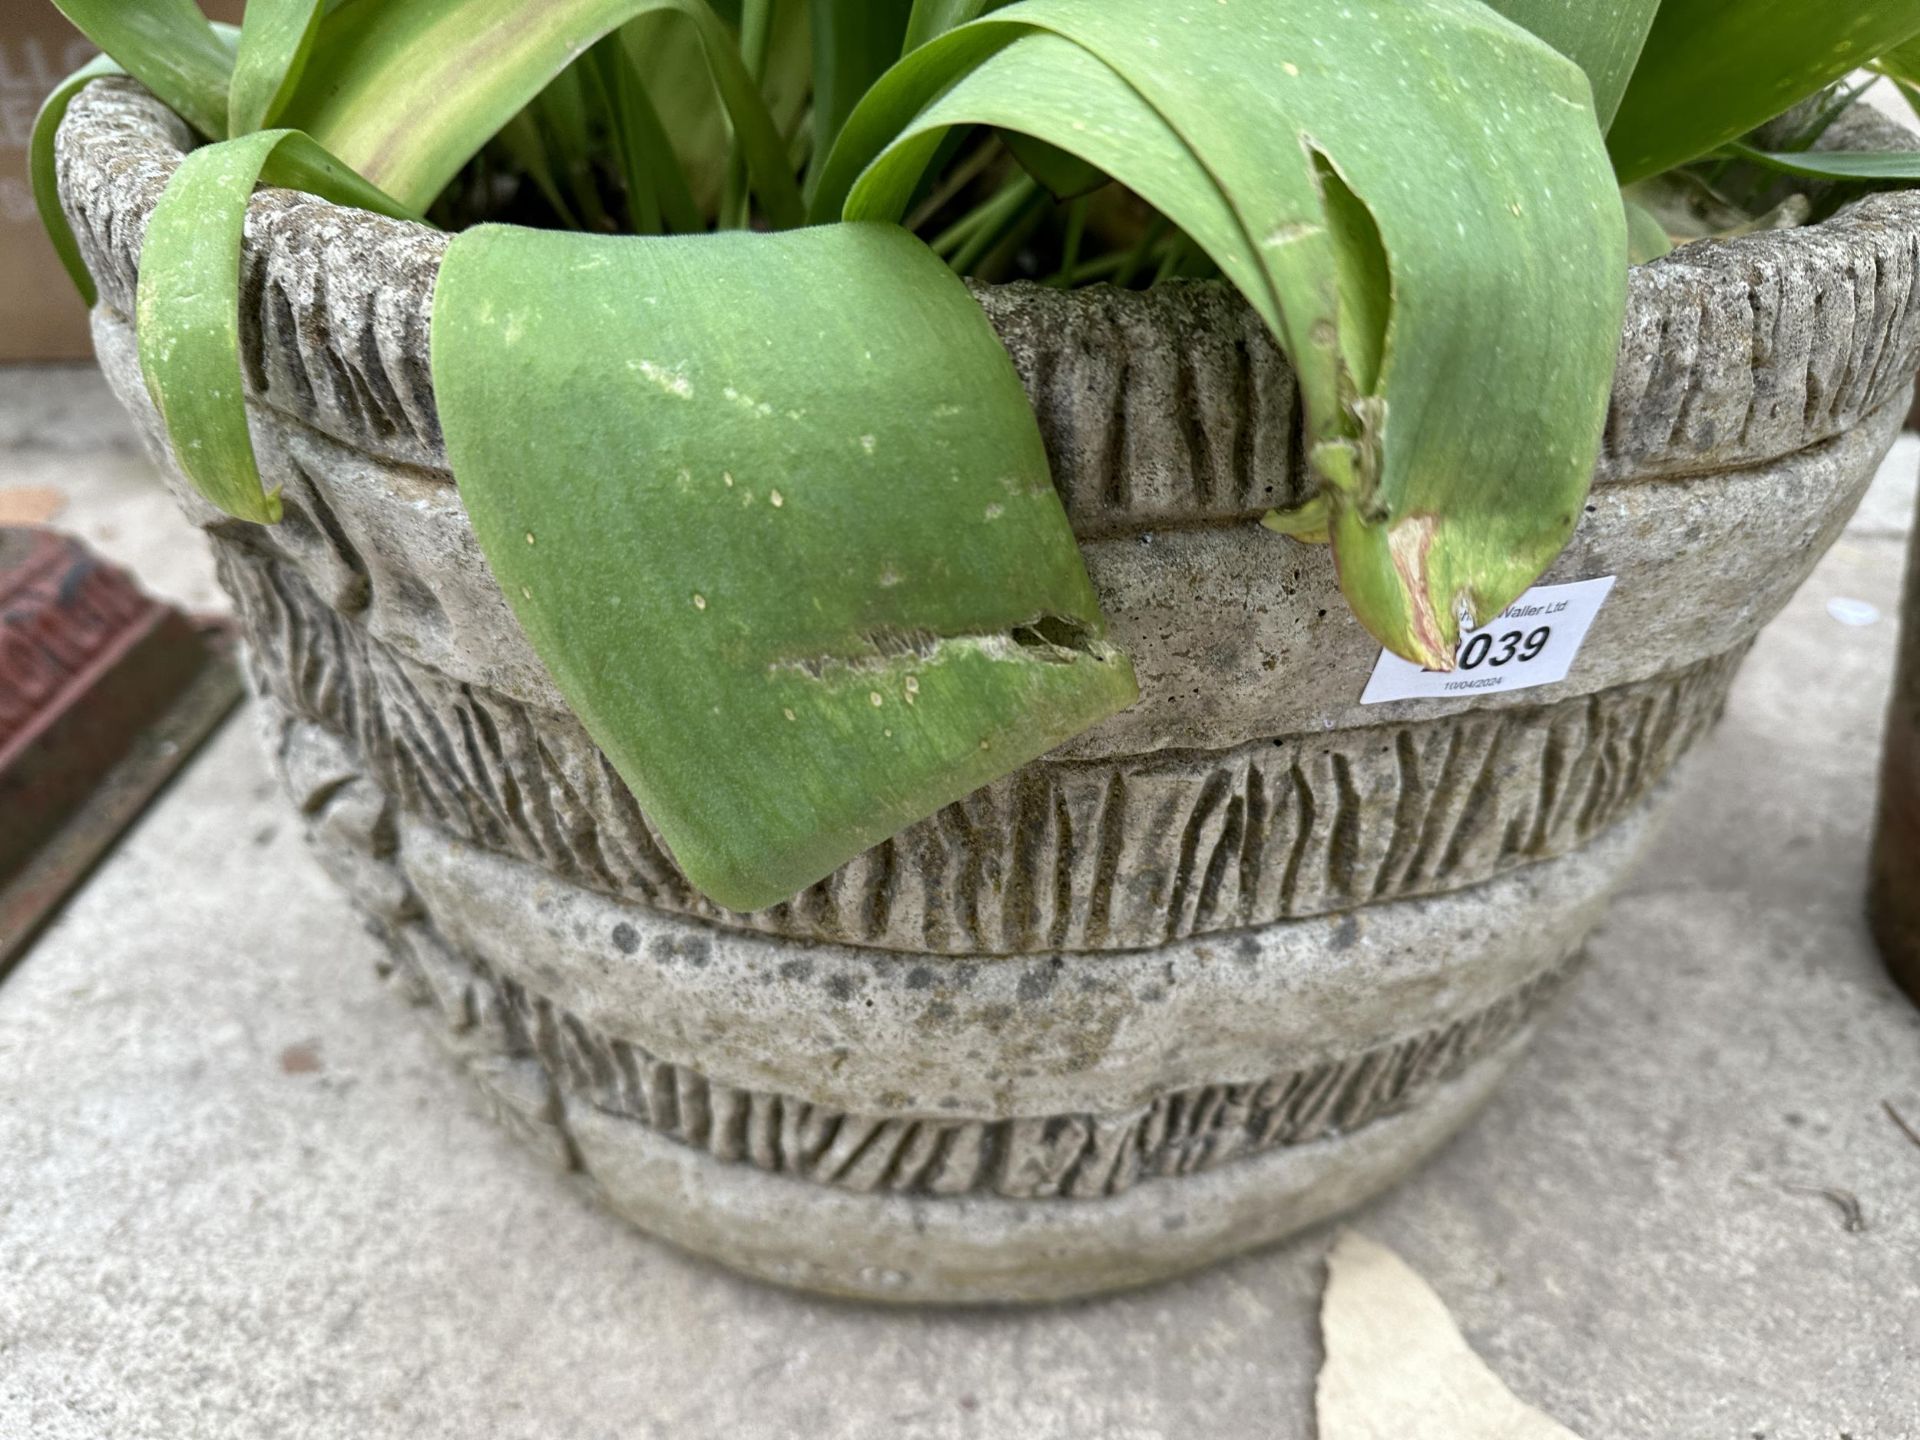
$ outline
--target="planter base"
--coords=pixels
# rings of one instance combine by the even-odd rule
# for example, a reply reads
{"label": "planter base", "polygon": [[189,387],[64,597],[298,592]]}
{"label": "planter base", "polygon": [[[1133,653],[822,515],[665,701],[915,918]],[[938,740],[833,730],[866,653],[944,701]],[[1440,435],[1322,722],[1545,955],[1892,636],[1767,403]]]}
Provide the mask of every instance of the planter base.
{"label": "planter base", "polygon": [[849,1298],[907,1303],[1045,1302],[1069,1299],[1153,1283],[1270,1244],[1359,1205],[1410,1173],[1475,1114],[1531,1039],[1530,1031],[1514,1037],[1428,1096],[1420,1109],[1378,1121],[1356,1133],[1250,1158],[1203,1175],[1143,1183],[1122,1196],[1097,1202],[972,1199],[963,1203],[852,1193],[799,1194],[794,1182],[712,1159],[588,1107],[568,1113],[567,1127],[592,1191],[612,1209],[654,1235],[761,1280]]}

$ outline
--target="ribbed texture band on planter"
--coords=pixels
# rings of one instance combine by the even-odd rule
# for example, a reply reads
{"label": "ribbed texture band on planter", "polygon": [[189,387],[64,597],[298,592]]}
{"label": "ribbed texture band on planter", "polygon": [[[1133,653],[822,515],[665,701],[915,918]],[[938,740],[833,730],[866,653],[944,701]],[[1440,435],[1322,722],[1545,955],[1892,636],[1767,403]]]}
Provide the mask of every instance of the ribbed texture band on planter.
{"label": "ribbed texture band on planter", "polygon": [[[323,860],[389,942],[395,978],[423,1004],[506,1120],[647,1228],[755,1274],[844,1293],[911,1299],[1037,1299],[1139,1282],[1270,1240],[1363,1199],[1419,1161],[1469,1115],[1516,1056],[1654,824],[1676,762],[1715,722],[1744,651],[1845,523],[1905,413],[1919,351],[1920,204],[1904,194],[1869,198],[1817,227],[1697,245],[1634,272],[1604,450],[1587,515],[1546,581],[1618,577],[1569,679],[1534,691],[1360,706],[1378,648],[1344,609],[1325,551],[1275,537],[1253,522],[1306,488],[1293,376],[1255,317],[1228,287],[1179,283],[1140,293],[1015,285],[975,290],[1023,377],[1101,601],[1144,686],[1135,708],[872,850],[789,902],[744,916],[695,895],[535,658],[488,574],[445,464],[430,380],[427,319],[444,237],[283,191],[264,191],[250,209],[242,326],[262,471],[284,488],[286,522],[265,530],[216,515],[171,474],[184,509],[209,532],[242,620],[267,740]],[[61,193],[102,288],[94,328],[103,366],[164,464],[165,445],[139,379],[129,318],[145,221],[190,136],[131,81],[103,81],[78,98],[60,134]]]}

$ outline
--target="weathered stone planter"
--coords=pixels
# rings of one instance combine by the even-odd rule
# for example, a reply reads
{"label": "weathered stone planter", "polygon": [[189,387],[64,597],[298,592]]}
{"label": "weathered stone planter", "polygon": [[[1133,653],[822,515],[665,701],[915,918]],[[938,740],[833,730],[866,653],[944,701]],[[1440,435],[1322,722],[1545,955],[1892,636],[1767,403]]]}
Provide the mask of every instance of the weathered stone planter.
{"label": "weathered stone planter", "polygon": [[[1816,228],[1698,246],[1635,273],[1604,455],[1587,516],[1548,580],[1619,577],[1569,679],[1545,688],[1473,699],[1358,705],[1377,651],[1337,597],[1327,553],[1266,534],[1253,522],[1303,485],[1291,376],[1254,316],[1225,288],[1183,284],[1144,294],[1009,287],[979,294],[1026,380],[1095,583],[1146,692],[1135,709],[863,856],[793,901],[750,916],[717,912],[690,891],[531,653],[490,579],[443,461],[428,370],[428,312],[442,238],[287,192],[262,193],[249,214],[244,329],[262,469],[285,487],[286,523],[271,531],[225,520],[175,486],[212,541],[243,620],[267,738],[321,856],[391,947],[395,979],[426,1008],[506,1120],[645,1228],[756,1275],[836,1292],[901,1299],[1037,1299],[1146,1281],[1280,1236],[1364,1199],[1418,1163],[1472,1112],[1519,1052],[1658,814],[1668,772],[1715,720],[1744,650],[1840,528],[1904,416],[1920,344],[1913,307],[1920,205],[1877,197]],[[90,87],[60,135],[62,193],[102,287],[95,332],[103,367],[165,461],[128,323],[143,227],[188,133],[134,85]]]}

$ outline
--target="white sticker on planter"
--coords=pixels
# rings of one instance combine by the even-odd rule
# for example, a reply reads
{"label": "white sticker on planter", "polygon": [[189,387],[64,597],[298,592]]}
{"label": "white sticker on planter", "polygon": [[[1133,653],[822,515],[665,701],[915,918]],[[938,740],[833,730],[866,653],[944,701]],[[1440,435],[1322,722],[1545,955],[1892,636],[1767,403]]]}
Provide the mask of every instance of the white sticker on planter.
{"label": "white sticker on planter", "polygon": [[1460,698],[1483,692],[1517,690],[1559,681],[1567,676],[1591,625],[1616,580],[1606,576],[1577,582],[1532,587],[1485,627],[1464,630],[1454,672],[1428,671],[1383,649],[1360,701],[1364,704],[1419,698]]}

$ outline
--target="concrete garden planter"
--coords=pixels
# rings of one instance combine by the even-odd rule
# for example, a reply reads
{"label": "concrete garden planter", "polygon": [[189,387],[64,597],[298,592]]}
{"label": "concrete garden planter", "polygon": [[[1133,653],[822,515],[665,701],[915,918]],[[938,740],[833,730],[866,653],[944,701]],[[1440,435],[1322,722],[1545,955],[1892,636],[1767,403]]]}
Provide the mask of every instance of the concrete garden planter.
{"label": "concrete garden planter", "polygon": [[[276,190],[252,203],[243,322],[262,470],[285,488],[286,522],[272,530],[225,520],[176,484],[183,506],[208,532],[242,619],[268,742],[321,856],[391,948],[393,978],[433,1019],[504,1119],[646,1229],[756,1275],[838,1293],[911,1300],[1044,1299],[1142,1282],[1261,1244],[1353,1205],[1408,1171],[1469,1116],[1519,1053],[1658,818],[1672,768],[1714,722],[1746,647],[1839,530],[1901,422],[1919,355],[1920,201],[1879,196],[1817,227],[1695,247],[1635,273],[1604,452],[1587,516],[1546,582],[1617,577],[1567,679],[1529,691],[1360,705],[1378,651],[1339,600],[1327,554],[1263,532],[1256,517],[1304,487],[1290,373],[1258,322],[1227,288],[1183,284],[1144,294],[1001,287],[978,296],[1025,378],[1093,578],[1144,687],[1136,708],[864,855],[789,903],[747,916],[716,911],[691,892],[528,648],[488,574],[443,460],[427,361],[429,301],[443,241],[435,234]],[[95,334],[103,366],[164,463],[166,450],[137,371],[130,317],[143,225],[189,136],[130,82],[107,81],[78,99],[60,135],[61,191],[102,289]]]}

